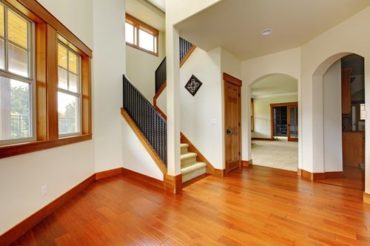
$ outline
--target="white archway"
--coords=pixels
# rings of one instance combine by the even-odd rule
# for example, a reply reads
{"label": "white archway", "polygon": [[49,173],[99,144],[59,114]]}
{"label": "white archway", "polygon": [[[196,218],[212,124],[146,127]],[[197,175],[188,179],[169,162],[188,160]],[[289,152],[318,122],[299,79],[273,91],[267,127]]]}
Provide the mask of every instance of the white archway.
{"label": "white archway", "polygon": [[[248,147],[251,152],[252,157],[252,137],[258,139],[264,139],[272,137],[270,108],[270,104],[279,103],[295,102],[300,101],[299,96],[299,78],[285,73],[274,72],[265,74],[258,77],[255,80],[248,84],[248,107],[250,108],[252,93],[252,88],[253,88],[255,100],[259,100],[259,106],[257,107],[259,112],[254,119],[256,129],[255,127],[253,134],[249,129],[248,140]],[[282,165],[284,153],[281,157],[280,163],[274,154],[271,154],[271,160],[269,155],[265,155],[263,159],[262,159],[258,158],[256,149],[254,149],[253,156],[257,159],[252,162],[255,164],[262,164],[271,167],[297,171],[296,170],[299,166],[299,148],[297,151],[297,159],[293,158],[286,158],[286,165]],[[271,147],[275,144],[284,144],[281,142],[274,142],[276,143],[261,141],[256,141],[254,147],[262,145],[264,150],[269,147],[272,153],[275,148]],[[249,111],[247,118],[250,123],[251,115]],[[289,143],[295,148],[297,147],[297,143]],[[283,151],[283,146],[274,146],[277,148],[281,148]],[[281,88],[275,85],[280,84]],[[255,162],[260,159],[260,163]],[[261,162],[264,159],[265,163]]]}
{"label": "white archway", "polygon": [[[341,154],[342,152],[341,140],[339,144],[337,139],[335,138],[334,134],[328,135],[326,125],[328,124],[325,117],[329,117],[325,111],[326,104],[324,103],[325,99],[328,95],[324,95],[325,80],[324,78],[328,71],[333,68],[334,65],[344,57],[350,55],[356,55],[363,58],[366,56],[352,52],[339,52],[327,58],[317,67],[312,76],[312,116],[312,139],[313,147],[312,156],[313,173],[343,172],[342,163],[329,163],[328,159],[335,160],[335,158],[331,158],[334,153],[338,153],[339,149]],[[340,133],[337,129],[337,134],[342,134],[342,130],[340,127]],[[328,143],[333,143],[332,145],[328,147]],[[340,98],[340,94],[336,96]],[[342,100],[338,98],[339,102]],[[365,86],[366,88],[366,81]],[[340,125],[341,127],[341,120]]]}

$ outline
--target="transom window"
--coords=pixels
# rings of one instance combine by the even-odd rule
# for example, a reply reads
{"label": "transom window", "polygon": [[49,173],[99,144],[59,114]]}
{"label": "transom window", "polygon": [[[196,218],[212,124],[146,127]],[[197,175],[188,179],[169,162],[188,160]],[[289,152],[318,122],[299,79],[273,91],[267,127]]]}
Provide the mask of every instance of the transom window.
{"label": "transom window", "polygon": [[126,14],[125,33],[126,39],[126,43],[131,46],[150,53],[158,56],[158,41],[159,31],[156,29],[135,18],[128,14]]}
{"label": "transom window", "polygon": [[62,38],[60,36],[58,44],[58,123],[59,135],[71,135],[80,134],[81,130],[81,94],[80,90],[81,86],[81,58],[79,54],[75,52],[75,48]]}
{"label": "transom window", "polygon": [[15,143],[34,139],[35,135],[34,124],[34,87],[35,85],[33,71],[33,27],[33,23],[25,17],[9,7],[0,2],[0,145]]}

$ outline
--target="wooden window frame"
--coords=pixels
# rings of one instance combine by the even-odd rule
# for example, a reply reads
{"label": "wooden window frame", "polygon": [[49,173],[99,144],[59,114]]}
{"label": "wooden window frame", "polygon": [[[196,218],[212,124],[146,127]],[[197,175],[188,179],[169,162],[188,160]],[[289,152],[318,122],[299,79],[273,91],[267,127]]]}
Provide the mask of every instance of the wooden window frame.
{"label": "wooden window frame", "polygon": [[[36,112],[35,127],[35,136],[36,140],[12,145],[0,146],[0,158],[3,158],[28,153],[75,143],[92,139],[91,78],[91,68],[92,50],[87,46],[36,0],[3,0],[4,3],[9,5],[27,17],[34,23],[35,35],[35,50],[34,54],[35,66],[35,77],[36,81],[35,90],[35,103],[33,108]],[[58,127],[58,112],[57,103],[58,81],[58,71],[57,48],[59,35],[61,36],[76,48],[75,52],[81,56],[81,86],[80,90],[81,96],[81,134],[68,137],[59,136]]]}
{"label": "wooden window frame", "polygon": [[[140,50],[150,54],[152,55],[159,56],[158,46],[159,40],[159,31],[155,28],[134,17],[127,13],[125,15],[125,22],[129,23],[129,24],[133,25],[134,29],[134,44],[133,44],[126,42],[126,45]],[[153,48],[157,52],[153,52],[140,47],[139,45],[140,39],[139,30],[141,30],[151,34],[156,38],[154,45],[153,43]]]}

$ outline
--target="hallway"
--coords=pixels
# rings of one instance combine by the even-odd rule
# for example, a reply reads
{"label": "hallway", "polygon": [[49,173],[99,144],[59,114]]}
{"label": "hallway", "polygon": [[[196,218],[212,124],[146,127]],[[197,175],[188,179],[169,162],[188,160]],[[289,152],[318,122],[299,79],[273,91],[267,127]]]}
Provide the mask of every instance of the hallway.
{"label": "hallway", "polygon": [[298,142],[290,142],[282,140],[275,141],[253,140],[252,143],[252,157],[253,165],[263,166],[268,167],[292,171],[297,171],[298,167]]}
{"label": "hallway", "polygon": [[322,244],[339,245],[370,244],[370,233],[367,229],[370,225],[370,206],[362,203],[362,192],[335,186],[309,182],[299,179],[295,173],[256,166],[252,168],[234,172],[222,179],[213,176],[209,176],[185,188],[182,194],[177,196],[170,196],[123,176],[116,177],[97,182],[35,227],[18,241],[15,245],[159,245],[190,245],[195,243],[203,245],[309,245]]}

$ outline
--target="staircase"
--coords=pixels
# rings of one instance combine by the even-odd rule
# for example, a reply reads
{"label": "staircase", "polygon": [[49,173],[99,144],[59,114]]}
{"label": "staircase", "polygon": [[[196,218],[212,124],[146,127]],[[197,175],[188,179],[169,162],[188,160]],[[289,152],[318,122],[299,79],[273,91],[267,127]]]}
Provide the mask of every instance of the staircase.
{"label": "staircase", "polygon": [[206,163],[197,161],[197,154],[193,152],[188,152],[189,145],[185,143],[181,143],[181,166],[182,182],[185,183],[192,180],[205,175],[207,172]]}
{"label": "staircase", "polygon": [[[145,98],[125,76],[123,78],[123,115],[129,118],[133,123],[145,140],[146,146],[150,146],[147,149],[165,175],[167,171],[167,127],[166,116],[162,113]],[[189,152],[189,143],[181,143],[181,165],[182,183],[188,183],[197,178],[203,176],[207,173],[207,163],[199,161],[198,153]],[[166,63],[164,59],[158,68],[155,75],[156,81],[156,92],[160,94],[160,88],[166,86]],[[183,64],[195,48],[195,46],[180,37],[180,64]]]}

